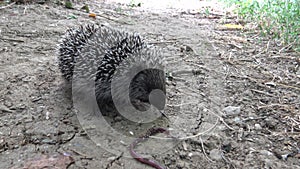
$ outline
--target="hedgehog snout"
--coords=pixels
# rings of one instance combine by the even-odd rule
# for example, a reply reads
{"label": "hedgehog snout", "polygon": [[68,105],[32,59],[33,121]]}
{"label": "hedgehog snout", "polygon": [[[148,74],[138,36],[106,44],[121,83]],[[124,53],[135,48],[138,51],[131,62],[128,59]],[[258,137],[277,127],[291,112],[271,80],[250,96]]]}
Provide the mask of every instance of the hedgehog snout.
{"label": "hedgehog snout", "polygon": [[131,101],[132,103],[135,107],[136,108],[141,111],[146,111],[151,105],[158,109],[159,110],[164,110],[166,99],[165,93],[162,90],[158,89],[151,90],[150,93],[140,89],[135,92],[137,94],[135,98],[131,98]]}
{"label": "hedgehog snout", "polygon": [[[131,93],[131,100],[136,100],[135,103],[137,103],[141,106],[134,106],[139,110],[140,110],[144,111],[150,108],[148,107],[153,105],[156,109],[160,110],[164,110],[166,99],[165,93],[166,93],[165,89],[164,72],[158,69],[145,69],[136,75],[131,84],[130,95]],[[142,106],[142,109],[138,108]]]}
{"label": "hedgehog snout", "polygon": [[166,97],[164,92],[163,91],[158,89],[155,89],[151,91],[149,95],[149,103],[154,106],[159,110],[164,110],[165,105],[166,101]]}

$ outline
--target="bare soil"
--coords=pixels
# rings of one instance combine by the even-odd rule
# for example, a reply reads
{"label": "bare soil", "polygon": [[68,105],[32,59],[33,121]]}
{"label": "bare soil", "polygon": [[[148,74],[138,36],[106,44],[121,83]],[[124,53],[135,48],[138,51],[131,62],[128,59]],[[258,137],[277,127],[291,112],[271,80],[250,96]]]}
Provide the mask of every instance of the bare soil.
{"label": "bare soil", "polygon": [[[67,9],[61,4],[50,1],[37,1],[10,5],[2,2],[0,10],[0,148],[0,168],[117,168],[151,168],[129,157],[128,147],[131,142],[104,135],[109,142],[100,141],[95,139],[76,115],[77,110],[73,108],[71,92],[58,70],[56,49],[60,39],[67,29],[89,23],[102,24],[132,32],[139,32],[149,43],[163,48],[167,65],[168,81],[166,113],[170,121],[161,119],[156,123],[150,124],[143,128],[137,126],[133,127],[119,119],[113,119],[111,124],[129,135],[139,136],[147,131],[147,127],[158,126],[173,129],[175,136],[183,139],[171,145],[165,143],[157,144],[154,139],[139,145],[139,152],[153,148],[150,158],[171,169],[176,168],[190,169],[207,168],[260,168],[273,169],[277,168],[300,169],[300,54],[276,42],[260,37],[253,27],[246,27],[242,30],[223,27],[225,23],[238,24],[239,20],[215,6],[208,6],[198,11],[171,9],[173,10],[153,10],[114,3],[105,3],[97,1],[87,1],[90,11],[96,13],[96,18],[90,17],[85,11],[80,9],[84,4],[80,2],[73,3],[75,9]],[[106,143],[113,143],[112,147],[106,146]],[[155,150],[166,150],[155,154]],[[210,14],[204,11],[209,8]]]}

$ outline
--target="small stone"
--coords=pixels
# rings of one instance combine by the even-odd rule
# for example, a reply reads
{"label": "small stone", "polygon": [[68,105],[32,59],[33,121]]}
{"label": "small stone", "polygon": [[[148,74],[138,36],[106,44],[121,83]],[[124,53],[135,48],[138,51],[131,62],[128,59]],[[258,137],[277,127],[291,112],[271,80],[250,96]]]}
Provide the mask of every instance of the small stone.
{"label": "small stone", "polygon": [[236,123],[241,123],[241,119],[239,117],[235,117],[234,120]]}
{"label": "small stone", "polygon": [[187,151],[187,146],[186,142],[184,142],[182,143],[183,147],[183,150]]}
{"label": "small stone", "polygon": [[221,151],[217,149],[212,149],[214,150],[211,150],[209,155],[211,159],[218,161],[222,160],[222,152]]}
{"label": "small stone", "polygon": [[266,82],[265,85],[272,87],[276,87],[276,83],[275,83],[271,81],[272,82]]}
{"label": "small stone", "polygon": [[50,116],[49,118],[49,112],[46,112],[46,120],[49,120]]}
{"label": "small stone", "polygon": [[236,107],[232,106],[229,106],[223,109],[223,110],[226,115],[236,115],[240,114],[240,110],[241,110],[240,106]]}
{"label": "small stone", "polygon": [[107,158],[108,161],[112,161],[116,159],[116,157],[114,156]]}
{"label": "small stone", "polygon": [[120,140],[120,142],[122,145],[126,145],[126,143],[122,140]]}
{"label": "small stone", "polygon": [[265,150],[260,150],[260,152],[259,150],[260,154],[270,156],[274,154],[269,151]]}
{"label": "small stone", "polygon": [[262,130],[262,128],[260,124],[255,124],[254,127],[256,130]]}
{"label": "small stone", "polygon": [[114,122],[117,122],[122,121],[122,117],[120,116],[116,116],[114,120],[116,121]]}

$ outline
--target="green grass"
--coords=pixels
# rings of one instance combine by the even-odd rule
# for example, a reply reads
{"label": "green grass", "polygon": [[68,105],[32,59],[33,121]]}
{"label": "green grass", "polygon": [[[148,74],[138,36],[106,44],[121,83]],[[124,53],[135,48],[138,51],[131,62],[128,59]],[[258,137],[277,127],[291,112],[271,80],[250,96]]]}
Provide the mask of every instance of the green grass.
{"label": "green grass", "polygon": [[285,45],[291,44],[296,51],[300,51],[300,0],[227,0],[226,2],[231,5],[233,4],[237,5],[236,11],[241,18],[248,22],[253,22],[253,21],[257,23],[260,29],[262,34],[266,36],[270,36],[275,39],[279,40]]}

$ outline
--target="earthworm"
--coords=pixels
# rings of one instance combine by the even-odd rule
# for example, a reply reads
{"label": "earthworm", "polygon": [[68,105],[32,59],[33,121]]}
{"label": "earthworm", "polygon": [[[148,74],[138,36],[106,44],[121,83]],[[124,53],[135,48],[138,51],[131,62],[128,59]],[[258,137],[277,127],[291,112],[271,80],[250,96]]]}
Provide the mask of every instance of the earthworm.
{"label": "earthworm", "polygon": [[134,151],[134,149],[138,143],[142,142],[148,139],[149,137],[150,136],[159,133],[165,133],[166,135],[170,135],[168,130],[167,130],[163,128],[157,127],[159,128],[152,128],[149,130],[148,130],[146,134],[138,138],[132,143],[131,144],[129,148],[130,153],[132,157],[136,159],[138,161],[142,163],[146,164],[155,168],[156,169],[164,169],[166,168],[162,166],[157,162],[153,160],[146,158],[143,157],[139,154]]}

